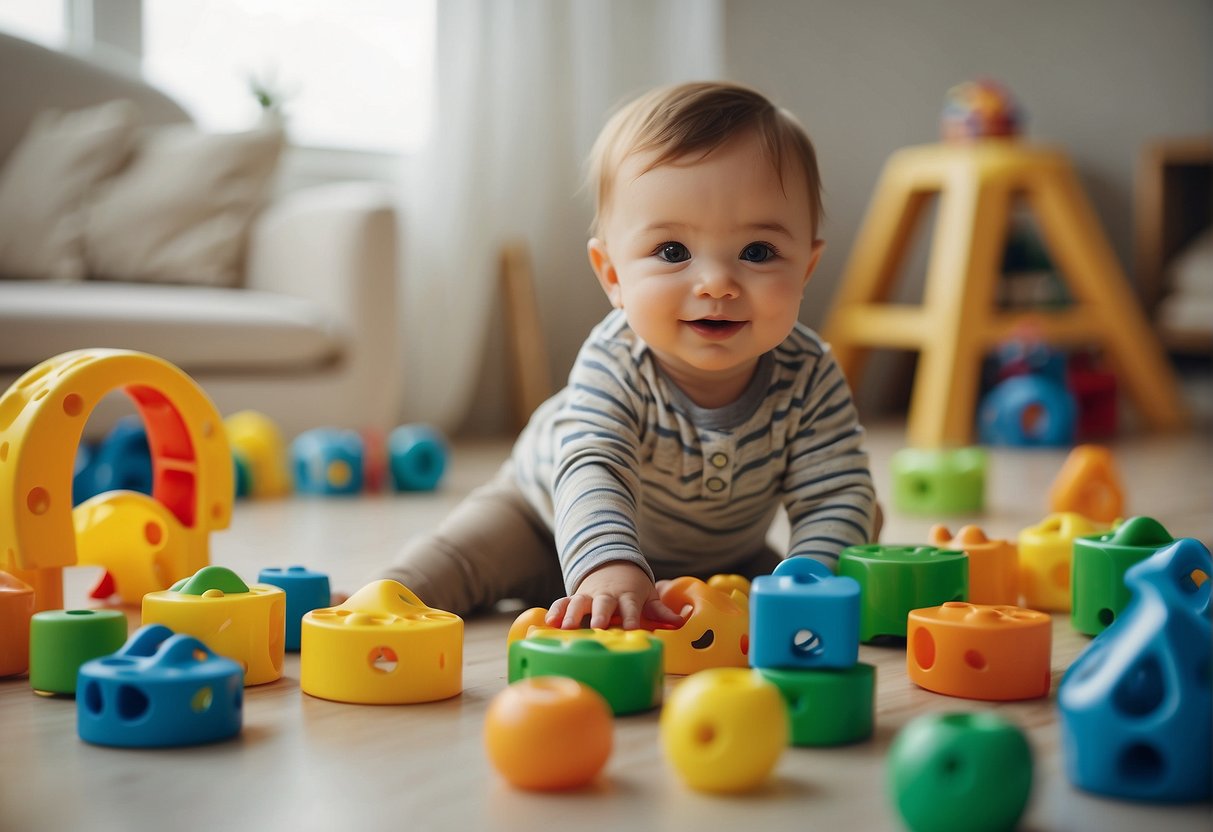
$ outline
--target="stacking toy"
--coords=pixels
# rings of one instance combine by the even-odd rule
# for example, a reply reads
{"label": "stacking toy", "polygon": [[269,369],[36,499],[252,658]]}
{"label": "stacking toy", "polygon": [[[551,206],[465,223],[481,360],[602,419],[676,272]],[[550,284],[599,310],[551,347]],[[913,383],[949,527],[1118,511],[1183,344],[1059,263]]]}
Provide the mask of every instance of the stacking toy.
{"label": "stacking toy", "polygon": [[1006,540],[990,540],[980,528],[972,525],[961,528],[954,538],[944,525],[934,525],[929,532],[928,543],[936,548],[962,551],[969,557],[968,576],[968,600],[976,604],[1018,605],[1019,597],[1019,567],[1016,545]]}
{"label": "stacking toy", "polygon": [[34,592],[29,585],[5,572],[0,572],[0,678],[25,673],[29,667],[30,619],[34,612]]}
{"label": "stacking toy", "polygon": [[1026,807],[1033,780],[1032,751],[1021,729],[994,712],[925,714],[908,723],[895,738],[888,755],[888,787],[894,805],[911,832],[1012,832]]}
{"label": "stacking toy", "polygon": [[233,457],[235,497],[239,499],[250,497],[252,486],[252,475],[250,465],[243,453],[233,450]]}
{"label": "stacking toy", "polygon": [[128,416],[118,420],[91,456],[86,468],[73,478],[73,503],[78,504],[101,493],[117,490],[128,490],[150,495],[153,488],[153,465],[146,430],[139,416]]}
{"label": "stacking toy", "polygon": [[446,699],[462,692],[463,620],[456,615],[426,606],[413,592],[394,580],[381,580],[366,585],[340,606],[313,610],[303,616],[301,631],[301,689],[310,695],[328,700],[364,704],[404,704]]}
{"label": "stacking toy", "polygon": [[708,792],[744,792],[756,788],[767,779],[787,745],[789,737],[787,710],[779,689],[755,671],[736,668],[712,668],[695,674],[680,682],[668,698],[660,716],[660,734],[666,757],[686,784],[696,790]]}
{"label": "stacking toy", "polygon": [[1124,799],[1169,802],[1207,800],[1213,795],[1213,695],[1210,690],[1210,668],[1213,661],[1213,617],[1209,601],[1213,560],[1203,544],[1191,538],[1177,540],[1129,569],[1124,578],[1133,595],[1128,606],[1073,663],[1061,681],[1058,694],[1063,754],[1068,777],[1077,788]]}
{"label": "stacking toy", "polygon": [[431,491],[438,487],[445,472],[448,455],[447,444],[441,433],[434,428],[424,425],[401,425],[390,432],[388,439],[388,465],[394,489],[399,492],[412,491]]}
{"label": "stacking toy", "polygon": [[490,703],[485,716],[485,748],[491,764],[510,784],[522,789],[545,791],[572,790],[588,785],[600,772],[610,756],[613,742],[613,722],[609,705],[594,689],[570,678],[558,676],[541,676],[516,681],[496,695]]}
{"label": "stacking toy", "polygon": [[684,576],[666,583],[660,594],[661,601],[677,613],[690,605],[691,610],[679,629],[655,629],[652,634],[663,643],[666,673],[680,675],[691,674],[708,668],[727,667],[748,668],[749,638],[749,608],[747,596],[736,590],[727,594],[694,577]]}
{"label": "stacking toy", "polygon": [[1116,470],[1111,452],[1104,447],[1093,445],[1081,445],[1071,451],[1051,487],[1049,493],[1049,507],[1052,512],[1074,512],[1096,521],[1110,523],[1124,516],[1124,503],[1123,488]]}
{"label": "stacking toy", "polygon": [[200,570],[190,578],[179,581],[168,590],[146,594],[142,600],[142,624],[164,624],[176,632],[194,636],[216,653],[234,660],[244,668],[244,685],[249,686],[272,682],[281,677],[284,657],[286,595],[279,587],[260,584],[249,586],[232,571],[223,567],[209,566]]}
{"label": "stacking toy", "polygon": [[227,417],[224,421],[224,430],[233,450],[249,468],[249,496],[255,498],[279,497],[289,493],[292,487],[287,457],[286,444],[278,427],[270,418],[256,411],[241,411]]}
{"label": "stacking toy", "polygon": [[72,485],[72,497],[73,505],[77,505],[85,499],[98,493],[95,488],[92,468],[96,453],[96,444],[82,441],[77,449],[73,464]]}
{"label": "stacking toy", "polygon": [[363,447],[363,481],[364,489],[368,492],[377,493],[383,490],[387,480],[389,460],[386,435],[382,430],[371,428],[364,428],[359,433],[362,439]]}
{"label": "stacking toy", "polygon": [[1078,352],[1070,357],[1066,378],[1067,386],[1075,398],[1078,414],[1077,437],[1080,441],[1115,436],[1118,425],[1118,384],[1115,372],[1102,365],[1088,352]]}
{"label": "stacking toy", "polygon": [[710,587],[720,590],[728,594],[737,591],[749,597],[751,586],[751,582],[743,576],[738,574],[716,574],[709,577],[707,582]]}
{"label": "stacking toy", "polygon": [[1132,594],[1125,583],[1125,574],[1130,567],[1171,543],[1174,539],[1158,521],[1145,516],[1131,518],[1110,532],[1076,538],[1073,544],[1073,592],[1071,618],[1075,630],[1090,635],[1096,635],[1103,631],[1128,604]]}
{"label": "stacking toy", "polygon": [[897,509],[908,514],[934,515],[976,514],[983,510],[987,462],[985,452],[978,448],[940,449],[935,450],[904,448],[895,453],[890,462],[893,485],[893,502]]}
{"label": "stacking toy", "polygon": [[651,709],[660,705],[664,680],[661,642],[644,630],[564,630],[546,628],[532,631],[528,637],[509,644],[508,677],[510,682],[541,676],[566,676],[589,686],[603,696],[615,714],[622,715]]}
{"label": "stacking toy", "polygon": [[808,557],[791,557],[782,561],[771,575],[757,577],[753,582],[749,599],[751,614],[751,640],[750,665],[761,668],[846,668],[855,664],[858,656],[860,610],[860,586],[853,578],[836,576],[823,564]]}
{"label": "stacking toy", "polygon": [[354,430],[344,429],[318,428],[301,433],[291,444],[290,451],[296,491],[302,494],[329,495],[351,495],[360,493],[363,487],[363,464],[364,450],[362,437]]}
{"label": "stacking toy", "polygon": [[907,675],[912,682],[936,693],[977,700],[1010,701],[1047,696],[1051,682],[1051,619],[1047,614],[1012,606],[949,602],[940,606],[910,611],[908,618],[907,651]]}
{"label": "stacking toy", "polygon": [[947,92],[941,118],[941,133],[944,140],[952,142],[994,137],[1014,136],[1021,131],[1023,116],[1012,95],[1006,87],[993,80],[983,78],[954,85]]}
{"label": "stacking toy", "polygon": [[837,574],[854,578],[860,584],[860,641],[867,642],[878,636],[906,636],[907,616],[910,610],[966,599],[968,590],[968,557],[962,552],[948,551],[929,546],[896,546],[866,544],[846,548],[840,554]]}
{"label": "stacking toy", "polygon": [[311,571],[302,566],[292,566],[287,568],[271,567],[262,569],[258,576],[258,582],[281,588],[286,593],[285,646],[286,651],[296,651],[300,650],[302,617],[309,611],[331,605],[331,592],[328,574]]}
{"label": "stacking toy", "polygon": [[876,675],[875,666],[863,663],[856,663],[844,668],[822,668],[809,671],[761,667],[755,670],[778,688],[786,703],[790,728],[789,742],[795,746],[830,746],[861,741],[870,737],[873,731]]}
{"label": "stacking toy", "polygon": [[87,742],[108,746],[144,748],[193,745],[220,741],[238,735],[242,725],[243,669],[234,661],[218,656],[194,637],[173,633],[169,628],[154,624],[141,627],[115,654],[87,662],[79,670],[77,693],[77,724],[80,737]]}
{"label": "stacking toy", "polygon": [[1047,515],[1038,525],[1022,529],[1018,537],[1018,550],[1020,569],[1020,585],[1024,606],[1033,609],[1053,611],[1070,611],[1072,603],[1071,577],[1073,541],[1080,536],[1096,534],[1106,530],[1107,525],[1094,522],[1078,514],[1068,512]]}
{"label": "stacking toy", "polygon": [[35,692],[57,694],[75,694],[78,670],[86,661],[115,652],[126,641],[127,623],[124,613],[116,610],[98,610],[76,609],[38,612],[31,618],[29,629],[29,682]]}
{"label": "stacking toy", "polygon": [[979,433],[982,444],[1027,447],[1054,446],[1067,446],[1073,441],[1076,425],[1076,407],[1073,397],[1060,382],[1038,375],[1024,375],[1009,378],[1001,382],[983,398],[979,410]]}

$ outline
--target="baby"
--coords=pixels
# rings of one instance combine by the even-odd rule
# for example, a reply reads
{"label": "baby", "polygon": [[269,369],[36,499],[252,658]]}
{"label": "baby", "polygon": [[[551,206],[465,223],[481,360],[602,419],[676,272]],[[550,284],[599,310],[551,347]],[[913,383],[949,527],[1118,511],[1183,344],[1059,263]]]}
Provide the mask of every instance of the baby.
{"label": "baby", "polygon": [[[614,310],[588,335],[564,388],[536,410],[495,479],[471,494],[432,535],[414,539],[385,576],[402,582],[429,605],[465,615],[508,597],[549,605],[548,625],[605,627],[615,615],[627,629],[649,621],[679,623],[680,616],[661,602],[655,581],[686,575],[768,574],[784,556],[810,556],[833,566],[844,547],[873,540],[878,513],[863,438],[850,392],[827,346],[797,319],[803,293],[822,253],[820,184],[813,145],[798,121],[753,90],[726,83],[690,83],[654,90],[624,107],[607,123],[591,154],[590,177],[597,208],[588,247],[589,261]],[[765,541],[778,505],[785,505],[792,529],[788,551],[776,554]]]}

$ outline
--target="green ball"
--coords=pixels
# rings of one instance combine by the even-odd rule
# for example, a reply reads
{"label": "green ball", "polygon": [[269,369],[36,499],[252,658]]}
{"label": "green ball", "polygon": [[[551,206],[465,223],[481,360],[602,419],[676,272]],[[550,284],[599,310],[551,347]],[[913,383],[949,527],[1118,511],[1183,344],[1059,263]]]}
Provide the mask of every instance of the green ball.
{"label": "green ball", "polygon": [[1033,769],[1031,749],[1021,729],[994,713],[927,714],[912,721],[897,735],[891,747],[888,762],[888,783],[892,801],[912,832],[953,832],[1014,830],[1026,806],[1032,785]]}

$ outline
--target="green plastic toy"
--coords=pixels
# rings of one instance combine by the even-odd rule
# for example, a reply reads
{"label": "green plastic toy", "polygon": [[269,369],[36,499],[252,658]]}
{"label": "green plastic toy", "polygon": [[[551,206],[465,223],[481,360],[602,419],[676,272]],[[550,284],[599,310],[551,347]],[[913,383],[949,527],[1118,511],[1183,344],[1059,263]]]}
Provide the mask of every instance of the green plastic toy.
{"label": "green plastic toy", "polygon": [[860,641],[867,642],[878,636],[905,636],[907,632],[907,615],[913,609],[937,606],[949,601],[963,601],[968,599],[968,556],[962,551],[944,550],[929,546],[867,544],[848,547],[841,552],[837,574],[854,578],[860,585]]}
{"label": "green plastic toy", "polygon": [[75,694],[78,670],[87,661],[112,654],[123,646],[127,637],[127,619],[119,610],[77,610],[41,611],[32,617],[30,624],[30,651],[29,682],[34,691],[43,693],[64,694]]}
{"label": "green plastic toy", "polygon": [[943,515],[978,514],[984,510],[984,493],[987,465],[986,454],[981,448],[927,449],[903,448],[894,454],[890,462],[893,485],[893,502],[896,510],[909,514],[934,516]]}
{"label": "green plastic toy", "polygon": [[1129,518],[1109,533],[1076,537],[1073,542],[1071,585],[1072,589],[1071,622],[1077,631],[1093,636],[1102,633],[1128,605],[1131,595],[1123,577],[1128,569],[1174,541],[1173,536],[1154,518],[1143,516]]}
{"label": "green plastic toy", "polygon": [[893,803],[912,832],[1009,832],[1014,829],[1027,804],[1034,775],[1031,748],[1021,730],[1001,716],[987,712],[924,715],[912,721],[896,736],[888,755],[888,785]]}
{"label": "green plastic toy", "polygon": [[873,729],[873,708],[876,676],[875,667],[864,663],[858,663],[848,668],[790,669],[756,668],[758,672],[778,687],[788,706],[790,744],[797,747],[814,746],[829,746],[861,741],[871,736]]}
{"label": "green plastic toy", "polygon": [[209,566],[201,568],[193,575],[179,580],[170,587],[170,591],[178,592],[184,595],[201,595],[212,589],[219,590],[225,594],[231,594],[246,593],[250,591],[248,586],[238,575],[228,568],[217,566]]}
{"label": "green plastic toy", "polygon": [[604,697],[617,716],[651,709],[661,704],[664,679],[662,642],[646,634],[638,647],[635,637],[641,631],[612,631],[594,631],[594,635],[563,637],[537,636],[516,641],[509,645],[508,681],[512,683],[522,679],[540,676],[566,676],[591,687]]}

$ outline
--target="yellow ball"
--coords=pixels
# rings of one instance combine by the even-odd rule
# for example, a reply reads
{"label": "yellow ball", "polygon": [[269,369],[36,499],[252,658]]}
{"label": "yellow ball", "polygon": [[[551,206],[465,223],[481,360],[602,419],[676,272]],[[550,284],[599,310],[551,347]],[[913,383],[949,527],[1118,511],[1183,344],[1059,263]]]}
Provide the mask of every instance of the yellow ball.
{"label": "yellow ball", "polygon": [[737,668],[712,668],[693,674],[678,685],[665,703],[660,720],[661,737],[666,756],[684,781],[693,789],[710,792],[742,792],[754,789],[766,780],[788,743],[789,729],[785,703],[777,687],[752,670]]}

